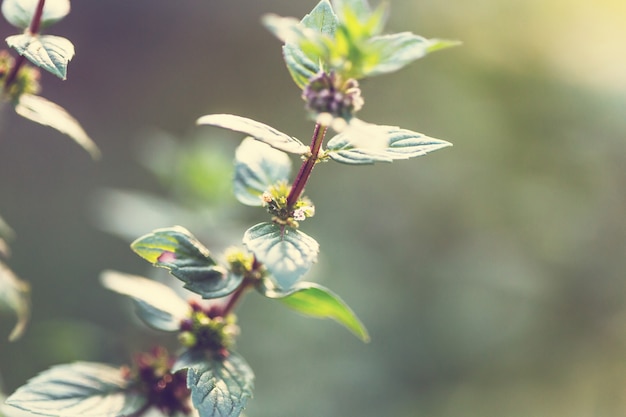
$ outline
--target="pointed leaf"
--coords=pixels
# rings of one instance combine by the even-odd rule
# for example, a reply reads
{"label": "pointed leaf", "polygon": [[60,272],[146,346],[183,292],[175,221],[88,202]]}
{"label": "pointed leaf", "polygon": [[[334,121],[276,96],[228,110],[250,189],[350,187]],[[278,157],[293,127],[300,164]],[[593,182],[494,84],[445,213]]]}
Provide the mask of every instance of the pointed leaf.
{"label": "pointed leaf", "polygon": [[329,318],[343,325],[364,342],[369,342],[369,336],[367,331],[355,314],[349,307],[340,297],[324,287],[313,283],[298,283],[298,289],[280,300],[283,304],[307,316],[319,318]]}
{"label": "pointed leaf", "polygon": [[274,284],[281,290],[286,290],[292,287],[311,267],[317,260],[320,245],[312,238],[296,229],[285,226],[280,226],[274,223],[260,223],[247,230],[243,238],[243,242],[246,246],[267,269],[275,280]]}
{"label": "pointed leaf", "polygon": [[168,228],[158,229],[137,239],[131,244],[131,248],[140,256],[155,266],[165,268],[173,275],[185,283],[185,288],[198,294],[205,298],[218,298],[228,295],[238,288],[243,280],[242,276],[231,274],[224,268],[217,265],[211,256],[209,250],[203,245],[188,231],[184,228],[179,226]]}
{"label": "pointed leaf", "polygon": [[246,138],[237,149],[235,159],[234,194],[241,203],[252,206],[258,206],[262,205],[261,195],[272,185],[278,182],[287,180],[291,170],[291,161],[285,153],[272,148],[266,144],[255,140],[251,138]]}
{"label": "pointed leaf", "polygon": [[246,134],[279,150],[290,153],[299,154],[304,154],[308,152],[309,148],[297,139],[289,136],[265,124],[246,118],[234,115],[226,114],[213,114],[204,116],[198,119],[197,124],[217,126]]}
{"label": "pointed leaf", "polygon": [[248,400],[252,396],[254,376],[251,368],[243,358],[235,352],[229,352],[228,356],[224,358],[215,356],[207,352],[196,350],[188,350],[181,355],[174,366],[172,373],[182,369],[187,369],[187,386],[191,391],[191,396],[194,407],[198,410],[200,417],[238,417],[245,408]]}
{"label": "pointed leaf", "polygon": [[25,282],[19,279],[8,266],[0,261],[0,310],[9,310],[15,313],[17,317],[17,322],[9,336],[9,340],[13,341],[19,338],[23,333],[30,316],[30,286]]}
{"label": "pointed leaf", "polygon": [[100,156],[100,152],[95,144],[82,128],[78,121],[69,114],[66,110],[42,97],[29,94],[23,94],[19,97],[19,101],[15,108],[16,113],[23,117],[42,125],[51,127],[62,133],[67,135],[71,138],[91,155],[95,159]]}
{"label": "pointed leaf", "polygon": [[147,401],[139,393],[131,391],[128,380],[124,377],[121,369],[104,364],[84,362],[75,363],[55,366],[30,380],[7,399],[7,404],[33,413],[61,417],[115,417],[123,415],[130,415],[140,409]]}
{"label": "pointed leaf", "polygon": [[[26,29],[30,26],[32,19],[37,7],[39,0],[4,0],[2,3],[2,13],[6,20],[13,25],[22,29]],[[68,14],[70,10],[70,0],[47,0],[44,6],[41,22],[41,27],[46,27],[60,20]]]}
{"label": "pointed leaf", "polygon": [[423,57],[429,53],[438,50],[458,45],[459,42],[436,39],[427,39],[417,35],[407,32],[386,35],[376,36],[368,40],[367,45],[368,56],[367,60],[368,64],[362,69],[364,76],[373,76],[397,71],[415,60]]}
{"label": "pointed leaf", "polygon": [[303,88],[307,85],[310,78],[314,76],[321,70],[320,61],[325,61],[328,54],[327,45],[331,42],[338,25],[338,19],[328,0],[321,0],[315,8],[300,21],[299,26],[294,18],[282,18],[271,15],[266,16],[263,21],[266,27],[284,42],[283,54],[286,65],[291,75],[298,87]]}
{"label": "pointed leaf", "polygon": [[[391,126],[377,126],[368,124],[366,132],[360,129],[352,130],[348,129],[329,140],[327,147],[327,155],[334,160],[341,163],[358,165],[363,164],[371,164],[377,162],[391,162],[395,160],[407,159],[423,155],[445,147],[452,146],[449,142],[432,138],[416,132]],[[374,144],[368,147],[369,142]]]}
{"label": "pointed leaf", "polygon": [[10,36],[5,40],[9,46],[17,50],[19,54],[24,56],[34,64],[65,80],[67,75],[67,65],[74,55],[74,45],[67,39],[62,37],[50,35],[35,35],[28,33]]}
{"label": "pointed leaf", "polygon": [[148,325],[158,330],[174,332],[180,330],[180,322],[191,315],[191,309],[188,303],[178,296],[175,291],[163,284],[143,277],[112,271],[104,271],[100,277],[101,283],[108,289],[131,297],[135,302],[139,317]]}

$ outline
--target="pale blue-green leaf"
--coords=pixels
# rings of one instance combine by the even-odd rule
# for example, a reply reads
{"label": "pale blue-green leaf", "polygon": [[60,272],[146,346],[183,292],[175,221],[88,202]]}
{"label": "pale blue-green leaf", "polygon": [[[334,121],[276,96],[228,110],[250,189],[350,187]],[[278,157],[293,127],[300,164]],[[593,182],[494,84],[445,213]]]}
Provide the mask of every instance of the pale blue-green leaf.
{"label": "pale blue-green leaf", "polygon": [[262,142],[257,141],[249,137],[245,139],[237,149],[235,159],[234,192],[236,197],[241,203],[252,206],[259,206],[263,204],[260,195],[270,187],[280,181],[287,181],[291,170],[291,161],[286,153],[277,150]]}
{"label": "pale blue-green leaf", "polygon": [[[40,0],[4,0],[2,3],[2,13],[6,20],[13,25],[22,29],[25,29],[29,27],[38,4]],[[41,26],[46,27],[60,20],[70,12],[70,0],[46,0],[42,15]]]}
{"label": "pale blue-green leaf", "polygon": [[245,360],[238,353],[230,351],[226,358],[216,356],[209,352],[198,350],[186,350],[178,359],[173,368],[172,373],[187,368],[187,385],[190,390],[193,404],[201,417],[238,417],[245,408],[248,400],[252,397],[254,384],[254,375],[252,370]]}
{"label": "pale blue-green leaf", "polygon": [[[328,45],[332,40],[338,25],[338,20],[328,0],[321,0],[314,9],[297,24],[292,18],[281,18],[285,20],[266,21],[266,26],[276,34],[278,27],[283,35],[278,37],[284,41],[283,52],[284,59],[289,72],[298,87],[303,88],[308,84],[309,79],[316,75],[322,68],[321,64],[328,54]],[[303,43],[307,44],[307,53],[302,49]],[[272,24],[274,28],[269,27],[268,24]]]}
{"label": "pale blue-green leaf", "polygon": [[345,327],[364,342],[369,342],[369,337],[368,332],[356,315],[344,301],[330,290],[318,284],[307,282],[298,282],[293,288],[286,292],[282,292],[272,287],[271,282],[267,284],[267,280],[262,281],[266,281],[265,285],[256,287],[262,294],[269,298],[277,298],[286,306],[300,313],[310,317],[332,319]]}
{"label": "pale blue-green leaf", "polygon": [[29,94],[22,94],[15,108],[16,113],[25,118],[45,126],[48,126],[68,136],[89,153],[96,160],[100,155],[100,151],[96,145],[83,129],[78,121],[73,117],[64,109],[58,105],[42,97]]}
{"label": "pale blue-green leaf", "polygon": [[333,5],[334,9],[338,15],[342,16],[348,12],[356,16],[360,20],[365,21],[372,14],[371,8],[367,0],[333,0]]}
{"label": "pale blue-green leaf", "polygon": [[98,363],[84,362],[75,363],[55,366],[31,379],[7,399],[7,404],[36,414],[63,417],[115,417],[132,414],[142,408],[147,401],[139,392],[130,389],[129,382],[124,376],[120,368]]}
{"label": "pale blue-green leaf", "polygon": [[304,16],[301,22],[304,27],[315,30],[330,36],[334,35],[338,25],[338,18],[328,0],[321,0],[311,12]]}
{"label": "pale blue-green leaf", "polygon": [[180,322],[191,315],[191,309],[188,303],[178,296],[174,290],[163,284],[143,277],[107,270],[100,275],[101,284],[108,289],[131,297],[136,304],[138,316],[148,325],[158,330],[173,332],[180,329]]}
{"label": "pale blue-green leaf", "polygon": [[304,53],[300,47],[295,44],[287,44],[283,46],[283,55],[288,70],[294,81],[299,88],[304,89],[311,78],[319,72],[321,68],[318,62],[311,59]]}
{"label": "pale blue-green leaf", "polygon": [[316,262],[319,251],[319,244],[311,237],[296,229],[287,226],[283,226],[267,222],[255,225],[246,231],[243,238],[243,243],[267,269],[275,280],[275,284],[279,289],[286,290],[290,288],[311,268],[312,264]]}
{"label": "pale blue-green leaf", "polygon": [[0,310],[8,310],[13,312],[17,316],[17,321],[9,336],[9,340],[13,341],[19,338],[23,333],[30,316],[30,286],[25,282],[19,279],[11,269],[1,261],[0,264]]}
{"label": "pale blue-green leaf", "polygon": [[244,277],[228,273],[225,268],[218,266],[207,248],[187,230],[179,225],[174,227],[158,229],[137,239],[131,244],[131,248],[140,256],[155,266],[167,269],[171,274],[185,283],[185,288],[200,295],[204,298],[219,298],[231,294],[241,283]]}
{"label": "pale blue-green leaf", "polygon": [[371,56],[367,58],[371,65],[365,66],[362,70],[365,76],[373,76],[397,71],[415,60],[419,59],[432,52],[454,46],[459,45],[460,42],[436,39],[427,39],[409,32],[404,32],[393,34],[376,36],[369,39],[366,45],[366,49]]}
{"label": "pale blue-green leaf", "polygon": [[262,24],[273,34],[284,43],[296,43],[307,36],[307,31],[300,21],[291,17],[284,17],[273,14],[267,14],[262,17]]}
{"label": "pale blue-green leaf", "polygon": [[277,149],[282,151],[301,155],[309,152],[309,147],[305,145],[297,139],[287,135],[265,124],[244,117],[228,114],[214,114],[203,116],[197,120],[197,124],[204,125],[210,125],[224,128],[246,134]]}
{"label": "pale blue-green leaf", "polygon": [[25,33],[11,36],[5,39],[9,46],[15,49],[19,54],[24,56],[34,64],[65,80],[67,76],[67,66],[69,62],[73,57],[75,52],[73,44],[67,39],[62,37],[51,35],[42,35]]}
{"label": "pale blue-green leaf", "polygon": [[[370,124],[369,133],[358,129],[354,131],[348,129],[330,139],[328,143],[326,152],[329,157],[338,162],[355,165],[370,164],[377,162],[389,162],[421,156],[444,147],[453,146],[448,141],[432,138],[416,132],[391,126],[378,126]],[[371,138],[367,135],[371,133]],[[372,143],[371,147],[368,141]]]}

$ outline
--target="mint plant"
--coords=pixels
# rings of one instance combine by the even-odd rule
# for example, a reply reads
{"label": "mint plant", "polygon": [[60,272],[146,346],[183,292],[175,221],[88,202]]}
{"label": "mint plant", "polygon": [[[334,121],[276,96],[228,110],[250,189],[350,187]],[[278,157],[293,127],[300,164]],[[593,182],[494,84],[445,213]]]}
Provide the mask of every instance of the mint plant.
{"label": "mint plant", "polygon": [[[236,350],[236,339],[240,331],[235,312],[245,295],[255,292],[309,317],[331,319],[342,325],[364,342],[370,341],[367,330],[349,306],[330,289],[304,279],[317,260],[321,245],[300,226],[317,211],[314,203],[304,195],[315,166],[332,161],[348,165],[359,165],[410,159],[452,145],[448,142],[402,128],[363,121],[356,116],[365,103],[358,80],[395,71],[434,51],[452,46],[457,42],[424,38],[410,33],[382,34],[387,12],[386,4],[372,9],[365,0],[322,0],[302,20],[266,14],[262,22],[283,44],[283,55],[288,71],[301,92],[305,111],[313,126],[310,142],[306,144],[299,139],[260,122],[236,115],[212,114],[199,117],[197,124],[228,129],[245,135],[235,154],[233,187],[236,198],[244,205],[262,207],[267,218],[243,231],[242,246],[225,248],[220,256],[216,256],[188,230],[181,226],[159,228],[137,239],[130,245],[133,251],[153,266],[167,270],[190,293],[187,301],[171,288],[154,280],[110,270],[102,273],[101,282],[108,289],[131,298],[140,319],[155,330],[176,335],[181,347],[174,355],[159,347],[137,355],[131,365],[119,367],[99,363],[81,362],[53,367],[30,380],[7,399],[8,405],[39,414],[54,416],[140,416],[154,409],[168,416],[198,414],[203,417],[241,415],[253,393],[254,375],[250,366]],[[300,159],[300,167],[292,175],[292,155]]]}

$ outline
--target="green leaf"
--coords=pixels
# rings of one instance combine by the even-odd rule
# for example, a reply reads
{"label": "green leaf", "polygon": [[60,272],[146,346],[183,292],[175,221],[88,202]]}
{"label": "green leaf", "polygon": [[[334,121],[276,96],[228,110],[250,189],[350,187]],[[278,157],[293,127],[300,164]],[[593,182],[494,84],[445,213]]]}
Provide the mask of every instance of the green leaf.
{"label": "green leaf", "polygon": [[139,410],[145,405],[146,399],[140,394],[131,390],[129,386],[129,381],[124,377],[121,369],[104,364],[87,362],[77,362],[75,363],[55,366],[31,379],[7,399],[6,404],[37,414],[62,417],[115,417],[123,415],[130,415]]}
{"label": "green leaf", "polygon": [[319,251],[319,244],[311,237],[296,229],[287,226],[283,226],[267,222],[255,225],[246,231],[243,238],[243,243],[267,269],[275,280],[274,284],[281,290],[286,290],[290,288],[311,268],[312,264],[316,262]]}
{"label": "green leaf", "polygon": [[274,148],[282,151],[301,155],[309,152],[309,147],[305,145],[297,139],[289,136],[265,124],[246,118],[234,115],[226,114],[214,114],[203,116],[197,120],[197,124],[204,125],[210,125],[224,128],[243,133],[269,145]]}
{"label": "green leaf", "polygon": [[364,76],[373,76],[397,71],[415,60],[423,57],[429,53],[442,49],[454,46],[459,45],[459,42],[436,39],[427,39],[417,35],[408,32],[396,33],[396,34],[376,36],[369,39],[366,45],[367,53],[367,61],[362,70]]}
{"label": "green leaf", "polygon": [[324,319],[325,318],[331,319],[343,325],[360,339],[365,342],[369,342],[369,336],[367,331],[356,315],[344,301],[337,295],[328,289],[320,285],[309,282],[300,282],[286,293],[278,291],[274,288],[266,286],[258,288],[267,298],[277,298],[286,306],[306,316]]}
{"label": "green leaf", "polygon": [[[4,0],[2,3],[2,13],[8,22],[17,27],[24,29],[29,27],[38,4],[40,0]],[[70,12],[70,0],[47,0],[44,6],[41,22],[41,27],[46,27],[60,20]]]}
{"label": "green leaf", "polygon": [[309,79],[315,75],[321,70],[321,66],[326,60],[329,53],[329,47],[332,47],[332,39],[337,29],[338,20],[328,0],[321,0],[314,9],[299,22],[292,18],[284,18],[273,15],[266,15],[263,19],[264,25],[280,39],[284,42],[283,51],[284,60],[291,76],[298,87],[303,88],[308,84]]}
{"label": "green leaf", "polygon": [[289,175],[291,170],[291,161],[285,153],[272,148],[266,144],[255,140],[251,138],[246,138],[237,149],[235,159],[234,192],[236,197],[241,203],[252,206],[258,206],[262,205],[262,201],[260,197],[270,186],[275,184],[280,181],[287,181]]}
{"label": "green leaf", "polygon": [[25,118],[42,125],[51,127],[62,133],[67,135],[90,154],[96,160],[100,155],[100,151],[96,145],[83,129],[77,120],[70,115],[66,110],[42,97],[29,94],[22,94],[15,108],[16,113]]}
{"label": "green leaf", "polygon": [[0,261],[0,310],[9,310],[15,313],[17,317],[17,322],[9,336],[9,340],[13,341],[19,338],[23,333],[30,316],[30,286],[25,282],[19,279],[8,266]]}
{"label": "green leaf", "polygon": [[5,39],[9,46],[17,50],[19,54],[24,56],[34,64],[65,80],[67,76],[67,65],[74,55],[74,45],[67,39],[62,37],[51,35],[42,35],[25,33],[11,36]]}
{"label": "green leaf", "polygon": [[248,400],[252,396],[254,377],[252,370],[245,360],[238,353],[230,351],[227,357],[223,358],[215,356],[210,353],[198,350],[186,350],[178,359],[171,372],[176,372],[183,369],[187,369],[187,386],[191,391],[191,396],[194,407],[198,410],[200,417],[238,417],[245,408]]}
{"label": "green leaf", "polygon": [[204,298],[218,298],[228,295],[237,289],[243,280],[242,276],[231,274],[224,268],[217,265],[211,256],[209,250],[203,245],[185,228],[178,226],[168,228],[158,229],[137,239],[131,244],[131,248],[140,256],[155,266],[165,268],[173,275],[185,283],[184,287],[200,295]]}
{"label": "green leaf", "polygon": [[188,303],[178,296],[175,291],[163,284],[146,278],[114,271],[104,271],[100,277],[101,283],[108,289],[131,297],[136,304],[138,316],[148,325],[158,330],[171,332],[180,330],[180,322],[191,315],[191,309]]}
{"label": "green leaf", "polygon": [[421,156],[444,147],[453,146],[449,142],[432,138],[416,132],[391,126],[380,126],[362,123],[356,123],[355,129],[349,128],[330,139],[327,145],[326,154],[335,161],[347,164],[359,165],[364,164],[372,164],[376,162],[389,162]]}

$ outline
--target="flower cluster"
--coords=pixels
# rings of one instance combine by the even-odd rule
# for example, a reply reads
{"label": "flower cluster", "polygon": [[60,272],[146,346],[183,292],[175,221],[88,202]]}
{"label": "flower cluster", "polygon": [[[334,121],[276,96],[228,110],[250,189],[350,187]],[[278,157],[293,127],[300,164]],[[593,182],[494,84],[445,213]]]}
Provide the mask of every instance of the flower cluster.
{"label": "flower cluster", "polygon": [[10,84],[6,87],[6,78],[11,76],[15,63],[15,60],[5,49],[0,52],[0,85],[3,90],[3,98],[16,102],[22,94],[37,94],[40,90],[40,71],[36,68],[24,65],[19,70]]}
{"label": "flower cluster", "polygon": [[170,356],[167,350],[161,347],[155,347],[152,351],[138,354],[134,357],[134,369],[122,368],[127,380],[136,381],[141,392],[146,396],[149,404],[157,408],[163,413],[169,416],[173,416],[179,413],[189,415],[192,410],[190,402],[190,392],[186,384],[186,372],[171,373],[174,362],[174,358]]}
{"label": "flower cluster", "polygon": [[280,224],[298,228],[298,221],[302,221],[309,217],[313,217],[315,213],[315,208],[311,201],[306,197],[300,197],[292,207],[287,204],[289,194],[291,187],[285,181],[281,181],[264,192],[261,196],[263,204],[267,209],[269,213],[273,215],[273,222]]}
{"label": "flower cluster", "polygon": [[189,348],[207,350],[221,356],[228,356],[228,350],[234,346],[236,337],[239,333],[239,328],[236,322],[236,317],[233,313],[223,316],[221,308],[213,306],[214,307],[205,308],[195,301],[191,301],[192,312],[190,317],[182,321],[180,327],[179,340],[185,347]]}
{"label": "flower cluster", "polygon": [[343,80],[341,76],[334,72],[327,73],[322,71],[311,78],[303,90],[302,97],[306,103],[306,109],[314,116],[325,113],[329,113],[334,117],[342,118],[348,120],[357,112],[361,109],[364,103],[359,86],[358,81],[354,79]]}

